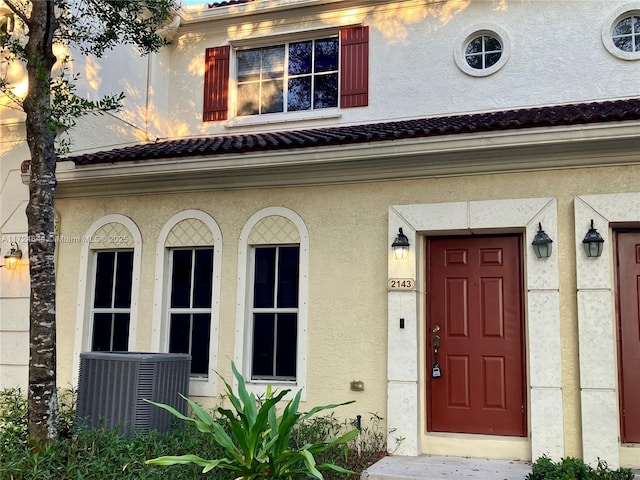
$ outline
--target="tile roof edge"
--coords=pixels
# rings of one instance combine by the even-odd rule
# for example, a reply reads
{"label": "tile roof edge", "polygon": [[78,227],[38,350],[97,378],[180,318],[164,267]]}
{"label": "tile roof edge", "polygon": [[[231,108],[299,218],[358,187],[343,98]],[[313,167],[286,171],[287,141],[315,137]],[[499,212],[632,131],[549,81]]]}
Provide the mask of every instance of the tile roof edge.
{"label": "tile roof edge", "polygon": [[603,123],[617,121],[640,120],[640,98],[623,99],[493,111],[418,118],[352,125],[344,125],[236,134],[227,134],[157,141],[115,149],[65,157],[60,161],[71,161],[78,165],[83,165],[152,159],[188,157],[204,155],[219,155],[293,148],[305,148],[343,144],[354,144],[389,140],[521,129]]}

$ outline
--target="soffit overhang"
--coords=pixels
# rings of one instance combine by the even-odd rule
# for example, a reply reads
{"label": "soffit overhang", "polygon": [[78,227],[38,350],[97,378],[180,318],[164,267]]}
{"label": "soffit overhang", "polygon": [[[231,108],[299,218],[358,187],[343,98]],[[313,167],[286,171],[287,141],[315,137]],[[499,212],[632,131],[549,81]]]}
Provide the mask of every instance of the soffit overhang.
{"label": "soffit overhang", "polygon": [[431,137],[394,139],[376,142],[195,156],[80,165],[66,160],[58,164],[56,198],[62,198],[169,193],[237,189],[270,188],[382,181],[468,175],[635,164],[640,163],[640,120],[597,124],[545,127],[493,132],[468,133]]}

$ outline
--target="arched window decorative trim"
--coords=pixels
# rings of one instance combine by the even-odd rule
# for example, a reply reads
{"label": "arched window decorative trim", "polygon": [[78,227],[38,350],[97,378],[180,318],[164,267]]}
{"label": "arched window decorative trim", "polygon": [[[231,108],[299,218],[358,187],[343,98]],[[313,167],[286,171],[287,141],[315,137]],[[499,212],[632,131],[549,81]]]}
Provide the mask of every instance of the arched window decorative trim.
{"label": "arched window decorative trim", "polygon": [[[82,238],[76,239],[81,245],[75,332],[72,381],[76,385],[78,380],[79,360],[80,353],[91,349],[92,321],[90,314],[93,282],[93,260],[94,252],[109,249],[118,250],[121,245],[127,250],[133,250],[133,256],[128,346],[128,350],[135,350],[137,341],[138,308],[142,246],[142,236],[136,224],[129,217],[119,214],[110,214],[100,218],[91,224]],[[125,228],[127,232],[119,231],[116,235],[104,236],[96,235],[111,224]],[[132,238],[127,238],[129,233]]]}
{"label": "arched window decorative trim", "polygon": [[[249,218],[241,232],[239,240],[236,318],[236,333],[234,349],[234,362],[247,380],[247,389],[257,394],[265,393],[268,382],[273,385],[290,389],[292,395],[302,390],[302,399],[306,399],[307,367],[308,297],[309,257],[309,236],[307,228],[303,220],[296,212],[284,207],[267,207],[257,212]],[[252,242],[252,233],[255,227],[269,217],[283,217],[295,226],[297,232],[291,232],[290,238],[295,238],[299,245],[297,325],[295,378],[288,381],[264,381],[251,378],[252,352],[252,305],[253,251],[257,245]],[[275,240],[265,245],[291,245],[291,241],[284,240],[280,242]]]}
{"label": "arched window decorative trim", "polygon": [[218,346],[219,332],[222,244],[222,233],[216,221],[208,214],[199,210],[185,210],[174,215],[165,223],[159,233],[156,244],[156,259],[154,285],[154,299],[151,344],[152,350],[160,352],[169,352],[169,306],[171,263],[172,249],[178,249],[182,247],[202,247],[201,243],[196,241],[191,242],[187,239],[180,245],[173,241],[168,245],[168,240],[173,229],[185,220],[198,220],[208,228],[213,239],[212,291],[211,296],[209,335],[209,351],[207,373],[199,378],[192,376],[190,383],[190,395],[199,396],[216,396],[216,386],[218,363]]}

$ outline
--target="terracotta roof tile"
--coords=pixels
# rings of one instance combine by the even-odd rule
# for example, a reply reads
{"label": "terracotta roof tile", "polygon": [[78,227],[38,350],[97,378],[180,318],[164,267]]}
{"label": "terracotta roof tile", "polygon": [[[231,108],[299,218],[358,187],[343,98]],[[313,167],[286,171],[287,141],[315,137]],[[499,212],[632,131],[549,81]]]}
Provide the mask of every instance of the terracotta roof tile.
{"label": "terracotta roof tile", "polygon": [[228,0],[226,1],[222,1],[208,4],[208,8],[215,8],[228,6],[233,5],[237,5],[242,4],[249,3],[256,0]]}
{"label": "terracotta roof tile", "polygon": [[63,160],[71,160],[77,165],[82,165],[142,160],[245,153],[271,150],[352,144],[446,135],[568,125],[577,125],[617,121],[640,120],[640,98],[622,100],[554,106],[463,115],[448,116],[349,126],[342,126],[274,132],[216,136],[164,141],[68,157]]}

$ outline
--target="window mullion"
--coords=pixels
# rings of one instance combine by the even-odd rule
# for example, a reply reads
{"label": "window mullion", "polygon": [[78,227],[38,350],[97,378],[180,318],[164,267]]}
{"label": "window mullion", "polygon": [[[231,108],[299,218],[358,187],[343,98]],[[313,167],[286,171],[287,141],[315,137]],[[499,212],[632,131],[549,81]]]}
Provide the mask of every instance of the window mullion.
{"label": "window mullion", "polygon": [[278,353],[277,349],[278,341],[278,317],[279,319],[278,313],[275,313],[274,318],[274,333],[273,352],[272,369],[272,373],[273,377],[277,377],[277,371],[276,367],[277,363],[277,357]]}
{"label": "window mullion", "polygon": [[114,253],[114,260],[112,277],[112,281],[111,302],[111,307],[112,309],[116,306],[115,305],[116,280],[117,278],[118,252],[116,250]]}
{"label": "window mullion", "polygon": [[196,251],[194,248],[191,252],[191,257],[190,280],[189,304],[189,310],[193,309],[193,300],[195,289],[195,271]]}
{"label": "window mullion", "polygon": [[289,43],[284,43],[284,56],[283,79],[283,112],[288,112],[288,88],[289,72],[288,74],[289,68]]}
{"label": "window mullion", "polygon": [[258,89],[258,96],[257,100],[258,106],[258,114],[263,114],[262,107],[262,94],[264,78],[263,50],[264,49],[260,48],[260,64],[259,68]]}
{"label": "window mullion", "polygon": [[311,43],[311,62],[310,85],[310,92],[311,110],[315,110],[315,78],[316,74],[315,67],[315,55],[316,51],[315,46],[316,42],[314,39]]}
{"label": "window mullion", "polygon": [[111,314],[110,329],[109,350],[113,351],[114,340],[115,324],[115,314],[113,311]]}

